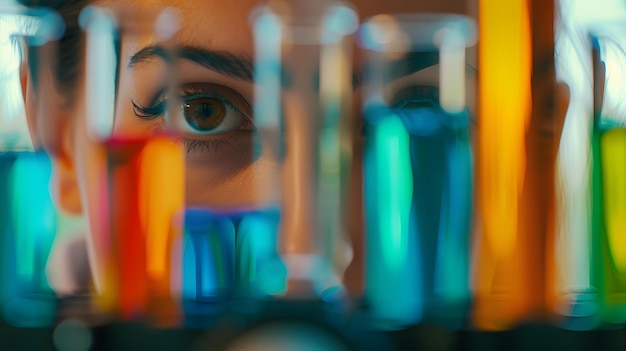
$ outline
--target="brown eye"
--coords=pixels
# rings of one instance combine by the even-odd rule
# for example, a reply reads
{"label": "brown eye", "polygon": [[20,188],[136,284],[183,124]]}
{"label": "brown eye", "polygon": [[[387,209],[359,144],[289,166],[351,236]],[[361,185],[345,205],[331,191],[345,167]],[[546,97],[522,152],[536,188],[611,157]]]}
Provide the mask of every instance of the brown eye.
{"label": "brown eye", "polygon": [[204,132],[210,131],[218,127],[223,121],[226,115],[227,110],[224,102],[214,98],[208,98],[204,98],[190,99],[183,104],[183,111],[184,117],[190,126],[197,131]]}

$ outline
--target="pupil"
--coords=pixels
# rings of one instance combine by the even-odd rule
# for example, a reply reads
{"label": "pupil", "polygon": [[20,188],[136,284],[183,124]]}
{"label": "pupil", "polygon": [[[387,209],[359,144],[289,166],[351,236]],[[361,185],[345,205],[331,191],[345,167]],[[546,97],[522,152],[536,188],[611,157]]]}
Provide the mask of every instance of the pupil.
{"label": "pupil", "polygon": [[199,109],[200,118],[205,119],[210,118],[213,114],[214,110],[213,106],[212,106],[208,104],[202,104]]}
{"label": "pupil", "polygon": [[191,127],[199,131],[211,131],[220,125],[224,119],[226,110],[224,103],[219,100],[211,98],[200,98],[187,101],[184,105],[184,114],[185,118]]}

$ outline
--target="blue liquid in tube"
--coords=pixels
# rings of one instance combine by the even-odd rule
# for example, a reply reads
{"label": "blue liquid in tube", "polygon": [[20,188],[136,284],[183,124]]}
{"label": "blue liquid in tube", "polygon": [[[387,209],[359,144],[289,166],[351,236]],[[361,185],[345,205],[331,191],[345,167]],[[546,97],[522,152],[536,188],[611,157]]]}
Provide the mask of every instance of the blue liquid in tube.
{"label": "blue liquid in tube", "polygon": [[[186,318],[185,324],[190,327],[202,327],[211,322],[210,317],[222,311],[233,292],[234,286],[235,233],[233,224],[228,218],[216,215],[209,210],[203,209],[189,209],[185,211],[182,256],[182,285],[183,307]],[[198,316],[199,320],[193,318]]]}
{"label": "blue liquid in tube", "polygon": [[0,260],[1,277],[0,281],[2,312],[6,321],[15,326],[24,327],[43,327],[52,325],[55,321],[57,303],[55,295],[47,281],[45,271],[47,260],[55,237],[57,217],[48,188],[51,174],[51,162],[44,152],[5,152],[0,155],[0,202],[2,210],[0,214]]}
{"label": "blue liquid in tube", "polygon": [[280,214],[278,210],[246,211],[231,213],[219,213],[205,208],[192,208],[185,211],[182,260],[183,271],[182,276],[183,305],[186,317],[186,327],[206,327],[216,320],[218,315],[226,310],[234,297],[247,299],[249,301],[263,301],[272,300],[274,295],[282,293],[286,290],[287,274],[286,268],[278,253],[277,238]]}

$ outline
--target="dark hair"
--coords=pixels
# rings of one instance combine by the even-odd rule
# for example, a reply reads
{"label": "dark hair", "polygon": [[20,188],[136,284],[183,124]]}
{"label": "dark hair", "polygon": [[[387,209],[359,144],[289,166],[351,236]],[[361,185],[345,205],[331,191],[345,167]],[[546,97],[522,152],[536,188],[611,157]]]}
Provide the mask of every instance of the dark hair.
{"label": "dark hair", "polygon": [[[65,23],[65,31],[58,43],[58,54],[56,58],[56,62],[51,62],[54,68],[57,84],[62,93],[71,96],[75,91],[78,78],[81,67],[81,58],[84,48],[84,39],[83,34],[78,24],[78,17],[83,8],[90,3],[90,0],[17,0],[22,4],[26,6],[39,7],[47,7],[57,12],[63,19]],[[30,48],[27,59],[31,70],[36,71],[37,63],[40,57],[39,52],[36,48]]]}

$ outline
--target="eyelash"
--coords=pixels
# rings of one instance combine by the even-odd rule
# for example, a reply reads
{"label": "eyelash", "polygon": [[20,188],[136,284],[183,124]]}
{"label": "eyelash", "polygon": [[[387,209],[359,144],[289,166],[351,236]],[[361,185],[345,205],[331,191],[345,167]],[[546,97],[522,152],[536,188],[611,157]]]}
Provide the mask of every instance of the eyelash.
{"label": "eyelash", "polygon": [[[167,110],[167,100],[164,95],[165,90],[161,90],[156,94],[156,98],[151,102],[149,106],[143,106],[131,99],[134,115],[138,118],[145,121],[153,121],[164,115]],[[196,151],[218,152],[228,148],[232,147],[231,140],[225,136],[220,138],[204,139],[178,138],[180,142],[184,145],[186,152],[189,153]],[[229,100],[215,93],[206,90],[196,84],[190,84],[182,87],[179,93],[179,97],[184,100],[199,98],[214,98],[219,100],[238,113],[243,113]],[[152,135],[161,135],[167,132],[161,125],[155,125],[152,131]]]}

